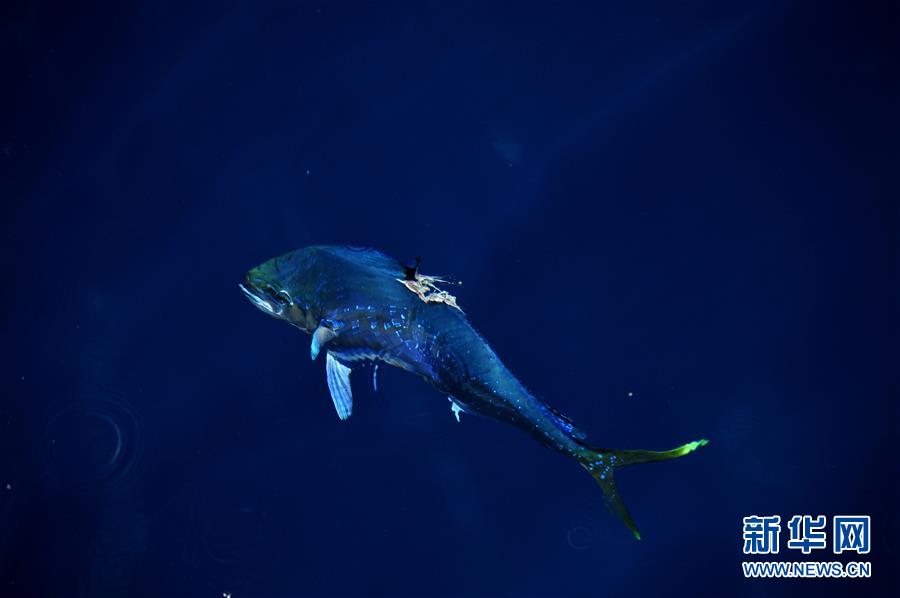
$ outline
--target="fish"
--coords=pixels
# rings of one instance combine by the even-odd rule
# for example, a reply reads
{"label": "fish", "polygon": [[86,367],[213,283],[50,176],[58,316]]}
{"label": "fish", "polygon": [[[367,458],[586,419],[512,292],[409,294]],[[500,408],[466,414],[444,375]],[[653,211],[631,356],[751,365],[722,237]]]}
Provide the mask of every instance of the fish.
{"label": "fish", "polygon": [[449,399],[452,417],[461,422],[461,414],[480,415],[516,426],[545,446],[575,460],[592,476],[603,492],[607,507],[623,521],[637,540],[642,537],[616,486],[615,473],[625,466],[682,457],[709,443],[705,438],[664,451],[606,449],[590,445],[586,434],[570,419],[534,396],[507,368],[484,338],[476,331],[453,295],[440,287],[448,282],[437,276],[424,275],[419,271],[420,259],[412,267],[371,248],[320,245],[299,249],[269,260],[250,270],[238,288],[256,308],[311,335],[310,356],[314,361],[324,352],[327,385],[338,417],[344,421],[352,415],[353,397],[349,375],[364,364],[375,363],[373,382],[377,389],[377,364],[386,364],[419,376]]}

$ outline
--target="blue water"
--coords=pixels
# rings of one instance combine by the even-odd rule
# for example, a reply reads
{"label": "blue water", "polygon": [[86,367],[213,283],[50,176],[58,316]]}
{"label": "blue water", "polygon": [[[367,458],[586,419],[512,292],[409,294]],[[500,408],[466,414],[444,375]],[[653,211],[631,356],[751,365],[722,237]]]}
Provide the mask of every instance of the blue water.
{"label": "blue water", "polygon": [[[889,594],[897,589],[898,476],[898,103],[896,8],[867,3],[656,1],[575,4],[458,2],[372,3],[131,2],[25,3],[2,8],[3,115],[0,120],[4,353],[0,391],[0,596],[808,596]],[[513,372],[538,396],[574,419],[601,447],[663,449],[704,436],[712,443],[684,459],[621,471],[618,485],[645,538],[640,543],[604,508],[600,491],[582,469],[509,426],[465,415],[457,424],[446,398],[406,373],[382,367],[376,394],[364,369],[354,373],[355,413],[341,423],[327,394],[323,361],[309,362],[309,337],[254,310],[236,288],[246,270],[275,255],[318,242],[367,245],[465,283],[454,289],[463,308]],[[747,580],[741,574],[742,516],[871,514],[873,575],[869,580]],[[776,560],[855,560],[825,551],[806,557],[783,546]]]}

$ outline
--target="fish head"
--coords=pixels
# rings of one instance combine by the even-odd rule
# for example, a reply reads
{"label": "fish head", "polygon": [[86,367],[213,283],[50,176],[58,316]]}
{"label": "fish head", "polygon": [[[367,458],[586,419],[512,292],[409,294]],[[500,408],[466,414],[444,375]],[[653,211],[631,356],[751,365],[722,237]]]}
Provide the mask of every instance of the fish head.
{"label": "fish head", "polygon": [[299,256],[293,255],[300,252],[295,252],[269,260],[250,270],[238,287],[253,305],[271,317],[285,321],[308,332],[315,330],[316,322],[311,313],[308,294],[304,292],[303,278],[297,265]]}
{"label": "fish head", "polygon": [[370,248],[319,245],[303,248],[269,260],[249,271],[240,286],[243,293],[258,309],[271,316],[288,322],[311,334],[322,319],[329,318],[351,306],[365,305],[370,306],[401,305],[415,297],[401,282],[404,278],[404,267],[395,260]]}

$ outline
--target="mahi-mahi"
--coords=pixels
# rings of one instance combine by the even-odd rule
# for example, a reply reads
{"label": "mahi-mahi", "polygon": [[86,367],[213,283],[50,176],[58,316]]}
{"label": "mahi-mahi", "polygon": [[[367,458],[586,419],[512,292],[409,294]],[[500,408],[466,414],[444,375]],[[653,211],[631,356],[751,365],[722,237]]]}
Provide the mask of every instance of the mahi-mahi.
{"label": "mahi-mahi", "polygon": [[621,450],[592,447],[584,434],[572,421],[532,395],[506,367],[460,309],[454,296],[438,287],[442,279],[420,273],[417,265],[409,267],[373,249],[332,246],[311,246],[276,257],[249,271],[240,287],[251,302],[266,314],[289,323],[312,335],[310,353],[313,360],[324,351],[327,383],[338,416],[343,420],[351,416],[353,404],[349,375],[359,362],[381,362],[418,375],[450,399],[452,413],[458,420],[461,413],[479,414],[518,426],[545,445],[576,460],[589,472],[603,490],[608,505],[640,540],[640,533],[620,497],[613,472],[627,465],[681,457],[708,443],[704,440],[693,441],[668,451]]}

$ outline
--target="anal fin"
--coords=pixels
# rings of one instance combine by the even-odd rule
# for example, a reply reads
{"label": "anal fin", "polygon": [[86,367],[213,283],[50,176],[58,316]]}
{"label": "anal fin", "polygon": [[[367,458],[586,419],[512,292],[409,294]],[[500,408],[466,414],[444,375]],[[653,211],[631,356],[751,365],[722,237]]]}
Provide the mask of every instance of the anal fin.
{"label": "anal fin", "polygon": [[460,421],[460,413],[466,413],[465,409],[460,405],[460,403],[453,398],[448,396],[448,399],[451,403],[451,410],[456,419],[459,424]]}

